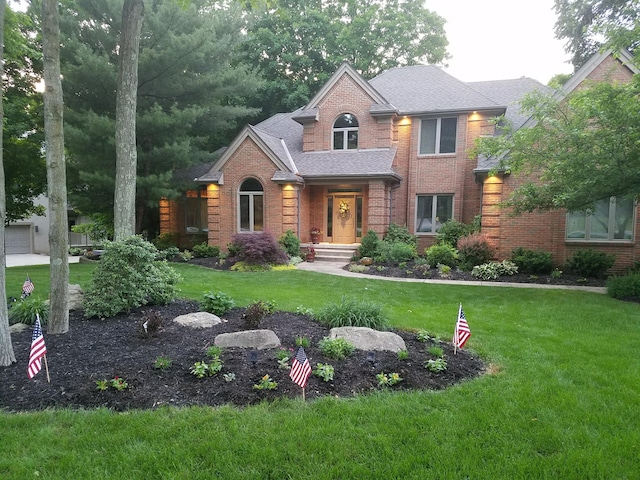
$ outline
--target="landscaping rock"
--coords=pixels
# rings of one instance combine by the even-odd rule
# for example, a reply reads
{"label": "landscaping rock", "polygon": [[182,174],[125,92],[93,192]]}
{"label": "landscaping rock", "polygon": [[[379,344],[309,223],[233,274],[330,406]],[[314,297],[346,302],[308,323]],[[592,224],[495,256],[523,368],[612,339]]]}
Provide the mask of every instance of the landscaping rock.
{"label": "landscaping rock", "polygon": [[76,284],[69,284],[69,298],[68,307],[69,311],[82,310],[82,307],[84,296],[83,290],[81,289],[80,285]]}
{"label": "landscaping rock", "polygon": [[237,332],[220,334],[216,336],[214,340],[214,345],[225,348],[233,347],[246,348],[251,348],[259,350],[274,348],[281,346],[280,340],[272,330],[249,330]]}
{"label": "landscaping rock", "polygon": [[370,328],[362,327],[337,327],[331,329],[329,335],[330,339],[343,338],[353,344],[356,349],[369,351],[372,350],[397,352],[402,350],[406,350],[406,345],[403,339],[395,333],[378,331]]}
{"label": "landscaping rock", "polygon": [[17,324],[10,325],[9,330],[10,330],[10,334],[22,332],[23,331],[30,327],[30,326],[23,323],[15,323]]}
{"label": "landscaping rock", "polygon": [[176,317],[173,321],[181,325],[193,328],[209,328],[222,323],[222,320],[217,316],[208,312],[195,312],[193,313],[187,314]]}

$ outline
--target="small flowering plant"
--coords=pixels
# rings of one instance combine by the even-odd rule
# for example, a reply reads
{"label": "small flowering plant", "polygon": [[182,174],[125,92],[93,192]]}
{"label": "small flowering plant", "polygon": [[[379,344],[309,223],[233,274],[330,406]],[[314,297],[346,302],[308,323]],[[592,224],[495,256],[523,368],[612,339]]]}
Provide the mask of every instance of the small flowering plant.
{"label": "small flowering plant", "polygon": [[271,378],[268,374],[265,374],[257,384],[253,385],[253,388],[257,390],[273,390],[277,389],[278,384],[274,381]]}
{"label": "small flowering plant", "polygon": [[376,375],[376,379],[378,380],[378,387],[390,387],[395,385],[403,380],[398,373],[394,372],[389,374],[384,374],[386,373],[382,372]]}
{"label": "small flowering plant", "polygon": [[317,227],[312,227],[310,231],[311,234],[314,235],[319,235],[323,233],[322,230]]}

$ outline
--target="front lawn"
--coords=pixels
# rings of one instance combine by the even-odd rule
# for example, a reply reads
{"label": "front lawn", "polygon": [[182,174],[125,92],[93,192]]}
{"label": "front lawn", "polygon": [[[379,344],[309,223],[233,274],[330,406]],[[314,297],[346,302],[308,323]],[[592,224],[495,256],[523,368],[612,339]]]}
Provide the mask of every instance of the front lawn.
{"label": "front lawn", "polygon": [[[326,398],[311,402],[287,400],[240,409],[234,407],[171,409],[118,413],[107,411],[49,411],[25,414],[0,414],[0,428],[3,454],[0,458],[0,478],[95,479],[194,479],[227,478],[231,479],[476,478],[506,479],[525,478],[634,478],[640,469],[637,451],[640,441],[637,406],[640,395],[640,305],[613,300],[604,295],[577,291],[440,285],[346,278],[301,271],[253,273],[220,272],[190,265],[176,265],[182,276],[182,296],[199,300],[204,292],[222,290],[242,306],[259,299],[275,301],[279,309],[293,311],[299,306],[315,309],[346,296],[382,302],[394,326],[426,329],[446,338],[452,335],[459,302],[463,305],[473,335],[466,345],[490,363],[492,373],[441,392],[383,393],[350,399]],[[48,266],[7,269],[7,294],[15,296],[28,272],[38,292],[45,297],[48,287]],[[92,266],[71,265],[71,282],[87,286]]]}

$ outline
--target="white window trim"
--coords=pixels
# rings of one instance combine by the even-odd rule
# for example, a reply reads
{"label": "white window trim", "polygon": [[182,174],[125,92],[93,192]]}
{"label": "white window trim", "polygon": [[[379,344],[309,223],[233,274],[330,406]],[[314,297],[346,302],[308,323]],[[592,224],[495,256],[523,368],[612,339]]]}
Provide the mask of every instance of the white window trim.
{"label": "white window trim", "polygon": [[[434,156],[457,155],[457,144],[458,122],[458,116],[447,116],[445,117],[429,118],[425,118],[421,119],[420,123],[419,136],[418,151],[418,155],[422,157],[430,156]],[[454,143],[454,151],[452,152],[440,153],[441,133],[441,121],[444,119],[449,119],[454,117],[456,120],[456,139]],[[420,153],[422,142],[422,122],[426,120],[427,121],[432,120],[436,120],[436,147],[434,153]]]}
{"label": "white window trim", "polygon": [[418,231],[418,202],[420,197],[433,197],[435,201],[432,202],[432,218],[437,218],[436,214],[437,212],[437,197],[451,197],[451,219],[454,219],[455,205],[455,195],[448,193],[441,193],[439,194],[416,194],[414,210],[414,234],[420,236],[435,236],[438,232],[433,231],[433,227],[431,232]]}
{"label": "white window trim", "polygon": [[[263,201],[263,210],[265,205],[264,198],[264,191],[244,191],[238,190],[237,195],[237,204],[238,208],[237,215],[237,226],[236,231],[241,234],[248,233],[252,233],[258,231],[264,231],[264,224],[263,226],[263,230],[255,230],[255,209],[254,198],[257,196],[261,196]],[[242,213],[241,208],[241,196],[249,196],[249,230],[242,230],[241,223],[241,217]],[[264,222],[264,211],[263,213],[263,224]]]}
{"label": "white window trim", "polygon": [[[634,243],[635,235],[635,222],[637,203],[634,202],[633,208],[631,238],[627,239],[619,239],[613,238],[615,230],[615,217],[617,205],[617,198],[613,195],[609,200],[608,227],[608,238],[591,238],[591,228],[593,217],[592,213],[582,212],[585,216],[585,238],[573,238],[566,236],[569,234],[568,227],[571,212],[566,212],[565,223],[565,242],[594,243]],[[581,212],[573,212],[577,213]]]}

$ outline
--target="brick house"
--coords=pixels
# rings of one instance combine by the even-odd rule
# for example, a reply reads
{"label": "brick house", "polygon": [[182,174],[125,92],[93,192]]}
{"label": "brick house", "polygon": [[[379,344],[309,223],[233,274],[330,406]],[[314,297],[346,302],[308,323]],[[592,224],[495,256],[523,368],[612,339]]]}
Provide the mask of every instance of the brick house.
{"label": "brick house", "polygon": [[[322,230],[321,243],[356,244],[370,228],[383,236],[390,223],[404,225],[419,238],[419,251],[434,243],[439,225],[452,218],[469,224],[477,215],[482,215],[482,229],[496,246],[498,259],[509,258],[514,247],[550,250],[557,264],[561,264],[578,248],[593,248],[615,253],[617,269],[637,261],[639,249],[634,238],[639,215],[631,204],[633,218],[624,239],[588,231],[589,219],[560,211],[510,217],[495,205],[506,198],[520,180],[505,172],[489,175],[496,168],[496,160],[469,156],[477,137],[496,134],[491,118],[504,114],[516,127],[526,128],[527,119],[519,111],[518,100],[531,91],[548,88],[529,78],[482,82],[461,82],[434,65],[394,68],[367,82],[345,62],[305,107],[290,113],[278,114],[254,126],[247,125],[208,170],[195,178],[195,187],[179,201],[161,200],[161,233],[174,232],[183,235],[206,235],[209,244],[225,247],[235,233],[267,230],[277,237],[291,229],[304,242],[309,242],[312,226]],[[613,56],[605,52],[595,56],[566,83],[563,95],[583,85],[586,80],[628,81],[637,71],[628,55]],[[611,214],[616,216],[613,199]]]}

